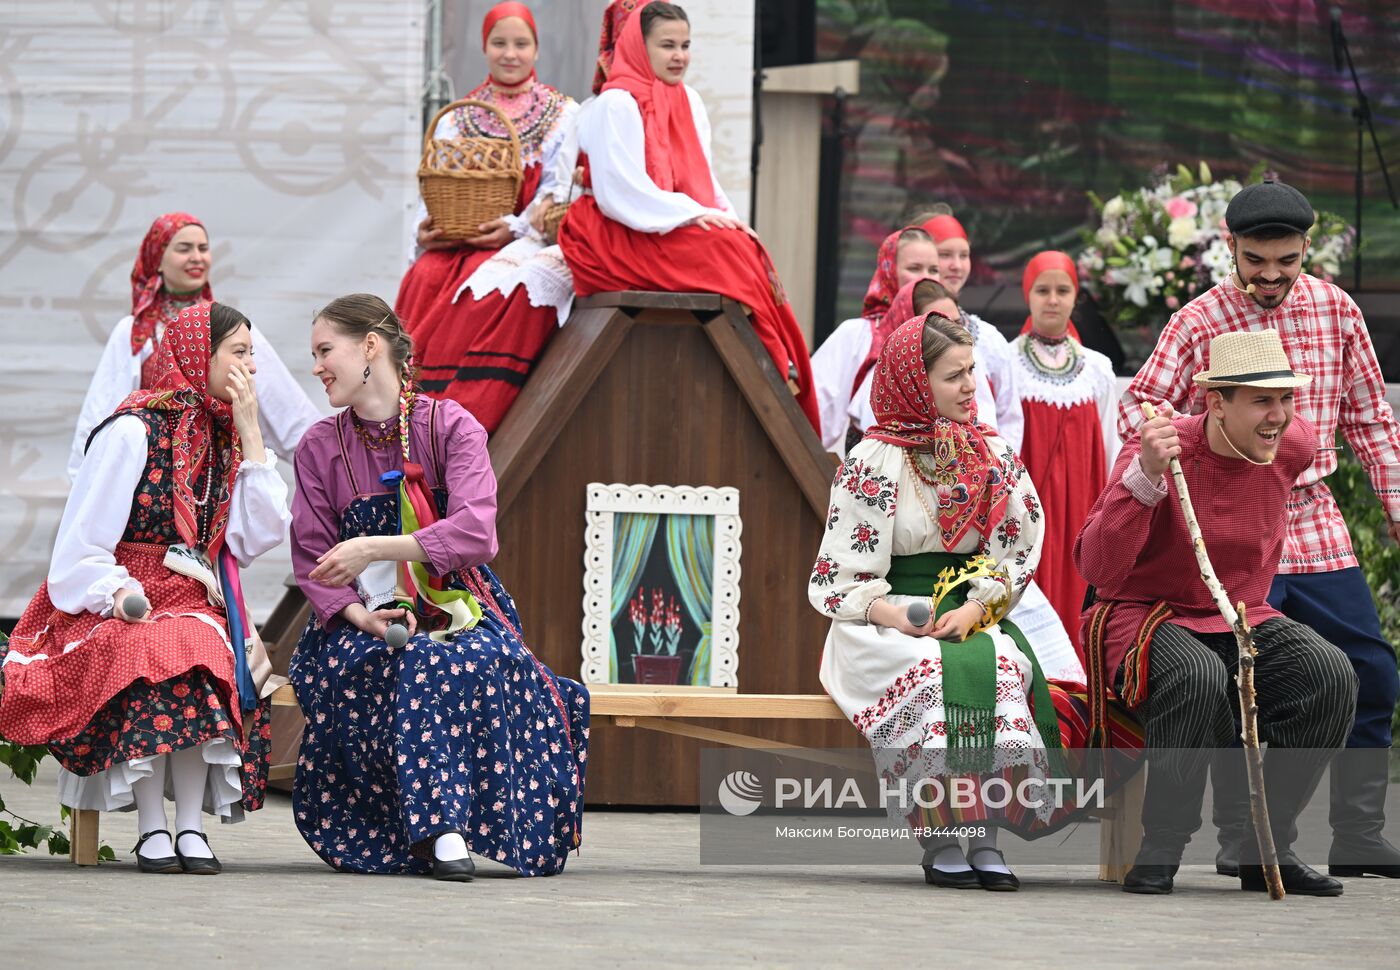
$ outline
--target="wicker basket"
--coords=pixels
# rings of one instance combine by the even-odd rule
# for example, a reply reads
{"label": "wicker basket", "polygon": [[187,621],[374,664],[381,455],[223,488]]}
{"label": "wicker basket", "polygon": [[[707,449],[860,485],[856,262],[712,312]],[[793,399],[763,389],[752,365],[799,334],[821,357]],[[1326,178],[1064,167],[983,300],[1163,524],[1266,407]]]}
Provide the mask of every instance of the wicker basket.
{"label": "wicker basket", "polygon": [[551,202],[544,210],[542,218],[542,234],[547,245],[552,245],[557,242],[558,229],[569,208],[570,202]]}
{"label": "wicker basket", "polygon": [[[425,134],[423,154],[418,173],[421,193],[435,229],[441,230],[446,239],[466,239],[480,235],[480,225],[514,212],[523,176],[522,153],[518,134],[510,119],[496,106],[483,101],[464,99],[448,104],[434,117]],[[447,140],[433,138],[440,120],[450,111],[473,106],[487,109],[499,116],[510,140],[485,137],[462,138]]]}

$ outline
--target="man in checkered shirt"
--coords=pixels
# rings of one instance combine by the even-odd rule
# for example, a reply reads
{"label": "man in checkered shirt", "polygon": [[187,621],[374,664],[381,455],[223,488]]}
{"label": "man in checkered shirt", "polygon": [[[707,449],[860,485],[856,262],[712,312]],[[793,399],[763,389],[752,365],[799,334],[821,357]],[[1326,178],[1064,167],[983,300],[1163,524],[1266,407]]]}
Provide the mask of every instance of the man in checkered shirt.
{"label": "man in checkered shirt", "polygon": [[[1400,542],[1400,427],[1384,397],[1384,381],[1360,310],[1342,289],[1301,272],[1314,210],[1300,191],[1269,178],[1236,194],[1225,214],[1234,266],[1230,277],[1186,305],[1166,324],[1153,353],[1120,400],[1118,431],[1127,440],[1143,423],[1141,403],[1164,401],[1182,413],[1201,413],[1205,393],[1193,385],[1192,375],[1207,367],[1210,339],[1225,331],[1278,329],[1291,364],[1315,379],[1297,393],[1297,414],[1316,425],[1319,451],[1311,467],[1298,479],[1287,507],[1289,518],[1282,559],[1268,601],[1292,620],[1306,624],[1348,654],[1360,680],[1355,722],[1346,747],[1355,748],[1333,764],[1330,819],[1334,836],[1329,869],[1332,875],[1355,876],[1371,873],[1400,879],[1400,851],[1383,837],[1390,727],[1400,687],[1394,648],[1384,639],[1371,595],[1351,547],[1347,526],[1323,479],[1337,468],[1334,440],[1339,429],[1363,465],[1386,512],[1391,538]],[[1227,875],[1237,871],[1238,845],[1246,830],[1243,783],[1234,772],[1214,772],[1221,849],[1216,868]]]}

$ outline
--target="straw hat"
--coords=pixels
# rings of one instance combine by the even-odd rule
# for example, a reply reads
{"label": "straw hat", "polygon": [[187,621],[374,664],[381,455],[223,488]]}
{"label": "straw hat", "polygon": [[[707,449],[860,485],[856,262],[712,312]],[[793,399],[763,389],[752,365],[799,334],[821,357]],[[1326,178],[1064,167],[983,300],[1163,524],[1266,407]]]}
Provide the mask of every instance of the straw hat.
{"label": "straw hat", "polygon": [[1306,385],[1312,380],[1311,375],[1294,373],[1284,350],[1277,330],[1267,329],[1255,332],[1235,332],[1218,334],[1210,342],[1209,368],[1194,376],[1194,382],[1204,388],[1247,386],[1265,388],[1291,388]]}

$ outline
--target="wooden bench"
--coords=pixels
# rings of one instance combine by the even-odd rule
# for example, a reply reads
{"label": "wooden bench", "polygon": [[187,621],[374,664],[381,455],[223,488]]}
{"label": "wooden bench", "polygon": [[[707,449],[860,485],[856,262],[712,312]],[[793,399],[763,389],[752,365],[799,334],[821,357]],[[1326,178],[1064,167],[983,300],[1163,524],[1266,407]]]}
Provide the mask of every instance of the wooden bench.
{"label": "wooden bench", "polygon": [[[783,751],[788,757],[864,770],[871,766],[869,751],[852,748],[848,757],[840,751],[816,749],[693,723],[697,719],[823,720],[844,722],[845,716],[828,695],[748,694],[709,688],[656,688],[627,685],[591,685],[591,718],[607,721],[618,727],[650,730],[733,747]],[[1140,844],[1143,777],[1141,770],[1125,787],[1108,798],[1100,817],[1100,880],[1121,883]],[[70,860],[76,865],[96,865],[99,841],[99,812],[73,809],[70,819]],[[271,699],[274,706],[296,707],[296,698],[290,686],[280,688]],[[291,779],[295,774],[296,764],[271,765],[268,780]]]}

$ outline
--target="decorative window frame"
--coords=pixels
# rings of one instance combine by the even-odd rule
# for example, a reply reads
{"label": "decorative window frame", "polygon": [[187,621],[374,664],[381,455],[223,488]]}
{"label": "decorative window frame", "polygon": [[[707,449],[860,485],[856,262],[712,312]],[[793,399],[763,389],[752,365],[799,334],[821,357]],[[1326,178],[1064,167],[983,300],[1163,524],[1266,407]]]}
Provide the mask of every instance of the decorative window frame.
{"label": "decorative window frame", "polygon": [[642,485],[591,483],[587,485],[581,679],[588,684],[610,684],[608,672],[614,526],[613,515],[619,513],[696,514],[715,517],[714,575],[712,581],[711,656],[709,687],[737,689],[742,522],[739,513],[739,489],[732,487]]}

